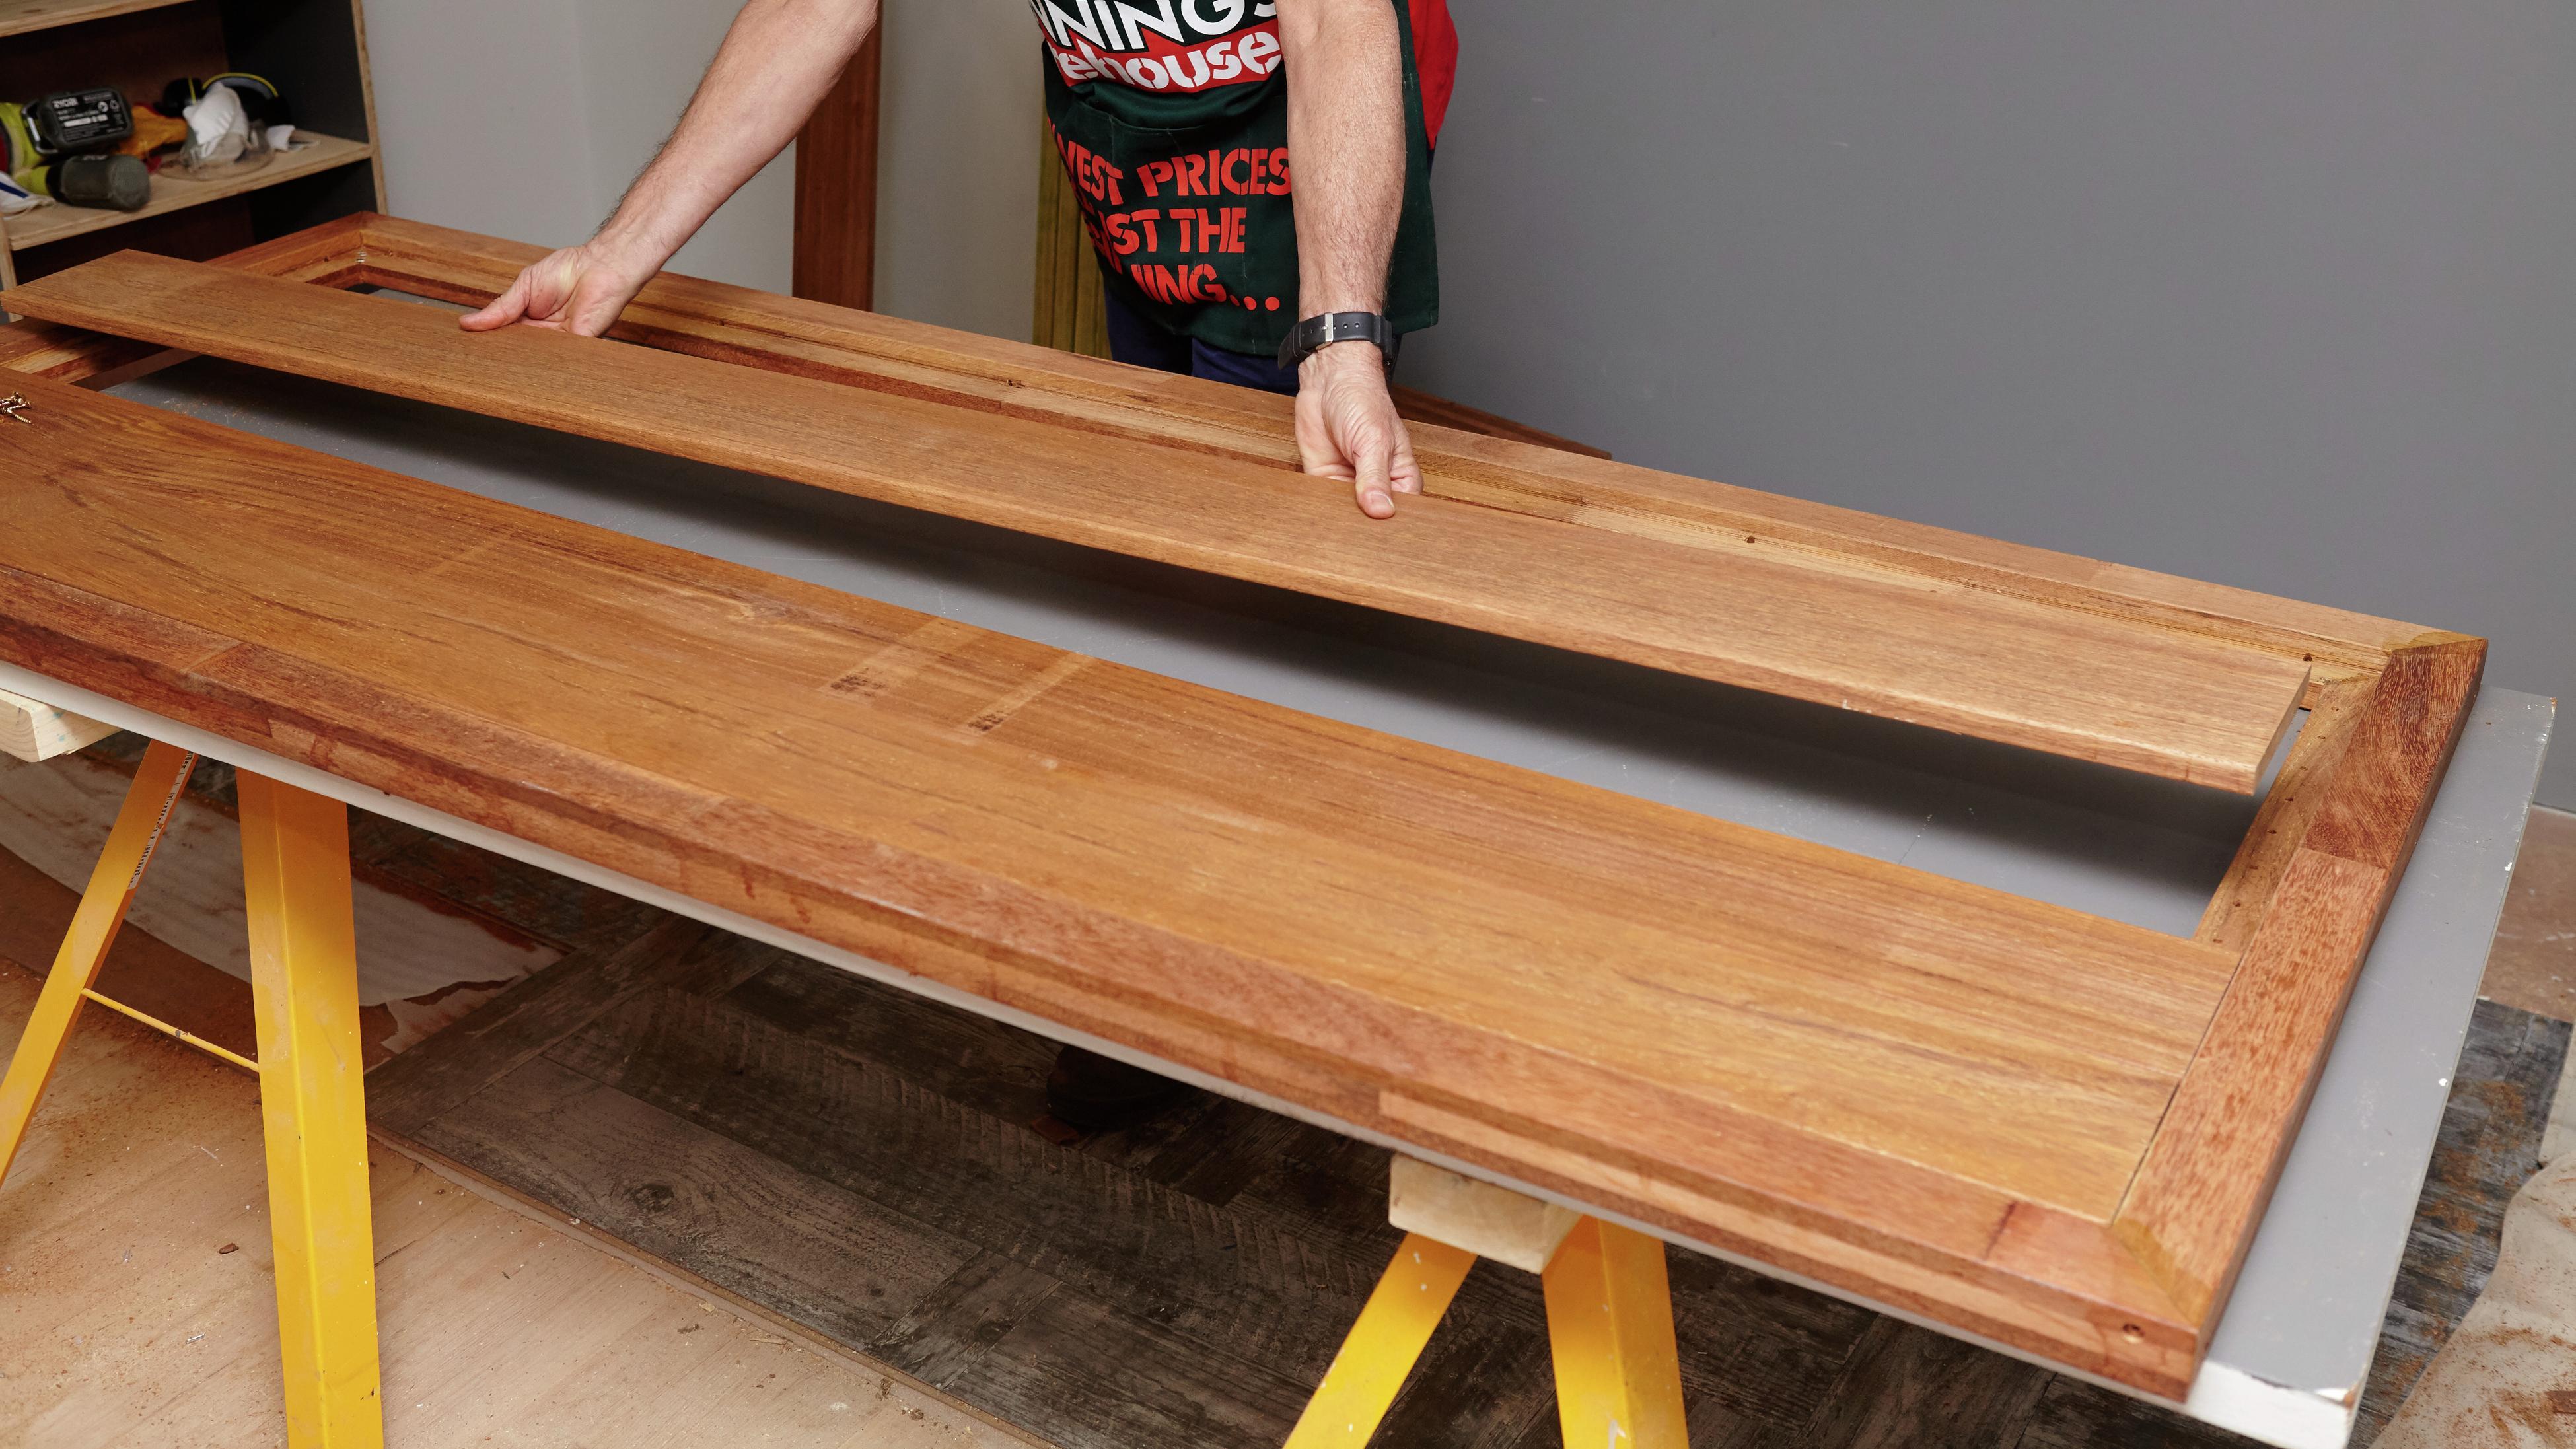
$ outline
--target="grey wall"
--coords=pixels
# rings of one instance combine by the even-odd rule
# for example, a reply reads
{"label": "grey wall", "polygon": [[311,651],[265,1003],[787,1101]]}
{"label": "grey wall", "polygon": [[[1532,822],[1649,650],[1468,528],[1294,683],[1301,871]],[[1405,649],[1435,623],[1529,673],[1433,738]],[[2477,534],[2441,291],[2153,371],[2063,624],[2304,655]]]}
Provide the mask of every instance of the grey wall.
{"label": "grey wall", "polygon": [[[368,21],[391,207],[404,216],[553,246],[579,242],[603,219],[677,119],[738,6],[734,0],[368,0]],[[888,0],[882,123],[878,306],[894,314],[1020,339],[1029,335],[1040,100],[1036,32],[1024,0]],[[682,272],[783,292],[791,285],[793,147],[742,189],[671,264]]]}
{"label": "grey wall", "polygon": [[[1407,346],[1407,381],[1604,446],[1635,462],[2493,636],[2490,681],[2547,694],[2576,691],[2576,37],[2565,0],[2157,0],[1955,0],[1943,5],[1816,0],[1627,0],[1614,6],[1480,0],[1456,5],[1464,56],[1435,180],[1446,320]],[[2576,807],[2576,749],[2558,751],[2543,800]]]}
{"label": "grey wall", "polygon": [[1038,37],[1026,0],[886,0],[876,301],[879,311],[1024,341],[1030,336],[1041,105]]}
{"label": "grey wall", "polygon": [[[731,0],[367,0],[366,15],[390,209],[407,217],[552,246],[578,243],[596,229],[675,122],[737,8]],[[671,264],[677,271],[783,292],[790,283],[793,147],[744,186]]]}

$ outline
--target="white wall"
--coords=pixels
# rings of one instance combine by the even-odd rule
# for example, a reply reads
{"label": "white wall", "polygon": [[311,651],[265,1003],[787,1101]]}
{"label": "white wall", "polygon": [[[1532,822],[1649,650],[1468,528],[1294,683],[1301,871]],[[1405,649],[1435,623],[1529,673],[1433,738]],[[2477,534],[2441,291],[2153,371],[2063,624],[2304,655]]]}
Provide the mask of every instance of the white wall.
{"label": "white wall", "polygon": [[[368,0],[367,21],[390,209],[406,217],[552,246],[580,242],[606,216],[679,115],[736,8],[729,0]],[[784,292],[790,281],[793,147],[743,188],[671,264],[677,271]]]}

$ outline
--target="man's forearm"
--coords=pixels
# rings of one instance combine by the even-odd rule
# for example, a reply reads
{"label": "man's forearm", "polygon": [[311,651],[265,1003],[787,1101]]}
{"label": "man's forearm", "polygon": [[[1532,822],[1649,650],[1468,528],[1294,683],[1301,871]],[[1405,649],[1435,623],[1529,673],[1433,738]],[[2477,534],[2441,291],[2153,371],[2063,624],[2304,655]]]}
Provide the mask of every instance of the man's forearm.
{"label": "man's forearm", "polygon": [[1388,267],[1402,205],[1406,162],[1400,35],[1393,6],[1401,0],[1278,0],[1280,34],[1288,87],[1288,134],[1295,179],[1295,223],[1299,249],[1300,317],[1340,311],[1383,312]]}
{"label": "man's forearm", "polygon": [[749,0],[734,21],[677,127],[592,242],[607,257],[644,272],[659,268],[734,193],[792,140],[877,23],[880,0]]}

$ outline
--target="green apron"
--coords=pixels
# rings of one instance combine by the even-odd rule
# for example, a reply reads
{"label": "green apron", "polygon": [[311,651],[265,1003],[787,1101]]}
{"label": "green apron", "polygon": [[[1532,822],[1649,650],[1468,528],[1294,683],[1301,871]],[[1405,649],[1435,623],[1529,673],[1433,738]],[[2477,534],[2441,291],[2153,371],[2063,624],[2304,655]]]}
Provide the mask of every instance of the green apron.
{"label": "green apron", "polygon": [[[1158,90],[1107,78],[1068,83],[1051,48],[1044,69],[1046,115],[1112,292],[1131,309],[1169,330],[1233,352],[1272,355],[1301,314],[1284,66],[1277,64],[1275,33],[1245,26],[1240,56],[1216,46],[1218,66],[1268,63],[1266,76],[1192,91]],[[1398,333],[1425,329],[1438,320],[1436,249],[1428,181],[1430,161],[1407,6],[1393,3],[1400,29],[1406,126],[1406,177],[1387,286],[1386,312]],[[1164,59],[1205,83],[1204,52],[1124,63],[1157,66],[1143,75],[1161,80]],[[1099,63],[1099,54],[1085,44],[1080,53]]]}

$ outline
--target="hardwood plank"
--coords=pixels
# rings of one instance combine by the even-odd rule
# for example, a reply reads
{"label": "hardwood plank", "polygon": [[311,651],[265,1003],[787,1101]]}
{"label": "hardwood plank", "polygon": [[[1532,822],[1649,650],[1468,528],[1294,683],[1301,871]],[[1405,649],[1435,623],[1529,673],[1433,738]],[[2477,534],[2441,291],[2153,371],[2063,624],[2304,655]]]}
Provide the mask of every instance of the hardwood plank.
{"label": "hardwood plank", "polygon": [[[2390,651],[2427,641],[2423,627],[1641,468],[1554,456],[1549,449],[1417,422],[1413,430],[1431,494],[1593,527],[1639,532],[1729,553],[1784,545],[1838,559],[2238,640],[2347,667],[2376,669]],[[666,273],[646,286],[613,335],[659,347],[1294,469],[1288,399],[1203,380],[1171,377],[1043,347],[966,334],[877,315],[862,315]],[[480,306],[543,249],[396,218],[371,217],[366,281]]]}
{"label": "hardwood plank", "polygon": [[[29,373],[99,389],[182,359],[186,354],[96,332],[22,319],[0,329],[0,370]],[[214,264],[326,284],[347,284],[349,259],[362,252],[364,216],[349,216],[219,257]]]}
{"label": "hardwood plank", "polygon": [[2279,885],[2282,872],[2305,841],[2356,724],[2371,696],[2371,678],[2329,682],[2312,690],[2307,719],[2205,911],[2194,938],[2234,951],[2241,951],[2252,936]]}
{"label": "hardwood plank", "polygon": [[2448,764],[2480,684],[2486,648],[2484,641],[2410,650],[2392,659],[2375,683],[2345,756],[2346,764],[2336,770],[2306,839],[2309,847],[2385,870],[2392,878],[2401,873],[2429,808],[2434,788]]}
{"label": "hardwood plank", "polygon": [[1119,552],[2246,793],[2252,791],[2306,684],[2306,664],[2249,647],[1932,581],[1819,565],[1778,549],[1723,557],[1665,542],[1421,499],[1390,524],[1361,520],[1335,489],[1296,475],[881,394],[524,328],[473,337],[426,310],[139,254],[121,254],[19,288],[12,305],[38,316],[677,454]]}
{"label": "hardwood plank", "polygon": [[[1187,884],[1222,851],[1247,850],[1231,879],[1274,877],[1351,902],[1388,894],[1350,878],[1329,841],[1361,827],[1371,841],[1402,842],[1405,862],[1376,872],[1423,873],[1422,890],[1350,938],[1352,951],[1380,956],[1397,939],[1425,960],[1497,946],[1517,958],[1527,948],[1495,938],[1496,926],[1545,905],[1539,941],[1554,937],[1558,910],[1588,913],[1620,947],[1546,945],[1562,965],[1517,967],[1554,973],[1596,959],[1598,981],[1567,978],[1559,989],[1630,1000],[1636,1013],[1613,1054],[1641,1053],[1692,1076],[1718,1071],[1748,1090],[1775,1094],[1781,1069],[1814,1073],[1823,1035],[1761,1047],[1782,1029],[1775,1012],[1729,1013],[1722,1028],[1741,1043],[1724,1063],[1658,1037],[1658,1028],[1725,1004],[1701,999],[1709,949],[1733,945],[1764,993],[1802,989],[1762,954],[1824,951],[1886,1000],[1817,1000],[1843,1024],[1922,1040],[1927,1026],[1978,1059],[1976,1094],[2012,1093],[2049,1118],[2109,1095],[2145,1120],[2198,1028],[2224,960],[2216,954],[2143,932],[1384,739],[1092,662],[991,732],[959,732],[949,721],[978,718],[986,702],[1058,667],[1064,655],[1014,641],[980,638],[860,707],[827,685],[921,627],[899,611],[763,579],[757,586],[773,619],[751,630],[710,590],[737,591],[759,577],[373,474],[334,503],[336,522],[313,523],[322,477],[344,472],[283,448],[244,461],[278,528],[305,541],[283,553],[265,542],[182,581],[152,582],[169,570],[107,562],[90,581],[196,608],[203,588],[227,580],[226,619],[280,629],[279,646],[363,657],[369,675],[419,701],[442,695],[458,705],[492,688],[486,719],[574,738],[619,718],[650,718],[678,733],[648,743],[685,793],[672,799],[700,841],[723,815],[698,801],[772,799],[819,824],[886,786],[851,778],[851,756],[877,756],[865,771],[917,782],[961,772],[961,788],[1044,786],[1058,774],[1046,761],[1073,761],[1105,777],[1084,782],[1081,810],[1105,822],[1132,798],[1136,828],[1177,841],[1205,858],[1176,866],[1182,897],[1154,888],[1135,895],[1139,919],[1178,922],[1170,913],[1206,888]],[[409,572],[463,628],[442,644],[404,625],[402,650],[374,647],[382,585],[349,581],[340,559],[383,550],[388,529],[429,546],[394,566]],[[1926,1020],[1950,988],[1900,967],[1872,974],[1850,940],[1955,958],[1983,931],[2003,931],[1996,953],[1968,969],[1997,995],[1964,1014]],[[551,638],[588,609],[596,619],[580,628],[600,664],[623,650],[635,716],[605,706],[587,689],[516,690],[509,682],[567,668]],[[662,702],[674,664],[681,659],[710,692],[709,709],[741,709],[794,753],[776,760],[742,756]],[[1247,897],[1214,902],[1221,938],[1260,956],[1305,936],[1322,948],[1330,937],[1293,894],[1259,911]],[[626,570],[558,551],[527,552],[511,537],[529,529],[685,568],[686,577],[598,614],[633,579]],[[58,571],[85,548],[29,498],[27,564]],[[1163,814],[1170,789],[1265,822],[1256,839]],[[2021,965],[2035,952],[2096,963],[2092,980],[2034,979]],[[466,531],[441,544],[422,528],[423,509],[466,509]],[[1984,1132],[1920,1103],[1895,1109],[1926,1130]],[[1008,856],[1063,847],[1012,828],[993,841]],[[2056,1061],[2067,1067],[2044,1091],[2022,1092],[2008,1083]],[[1603,856],[1599,832],[1648,823],[1649,832]],[[1908,925],[1889,908],[1919,904],[1939,912],[1941,926]],[[1420,999],[1421,971],[1387,969],[1388,987]],[[200,426],[136,409],[122,414],[195,437]],[[154,487],[133,499],[137,513],[181,505]],[[495,737],[492,747],[511,757],[511,781],[538,762]],[[342,623],[316,635],[309,610],[323,601]],[[264,598],[282,587],[301,594],[293,613]],[[1644,963],[1670,953],[1679,975],[1657,976]],[[1725,853],[1753,852],[1711,876],[1718,842]],[[1218,756],[1198,747],[1205,738],[1228,738],[1238,748]],[[1806,885],[1802,896],[1782,894],[1781,870]],[[621,812],[642,809],[651,794],[607,803]],[[1298,793],[1271,788],[1282,777],[1314,782]],[[2125,1175],[2125,1161],[2105,1155],[2106,1181]],[[1587,812],[1588,823],[1567,834],[1568,808]],[[442,718],[429,743],[454,751]],[[784,841],[774,836],[754,854],[776,857]],[[1459,999],[1462,1014],[1483,1013],[1490,1004]],[[232,648],[224,663],[249,665],[252,654]],[[191,478],[210,465],[188,449]],[[2102,1023],[2089,1039],[2073,1029],[2087,1020]],[[806,774],[783,793],[781,771]],[[2000,1030],[1999,1007],[2020,1023]],[[2003,1003],[2036,992],[2026,1008]]]}
{"label": "hardwood plank", "polygon": [[2251,932],[2236,974],[2113,1223],[2113,1232],[2157,1278],[2187,1318],[2215,1318],[2228,1293],[2304,1111],[2351,990],[2477,693],[2486,648],[2481,640],[2402,651],[2383,670],[2348,723],[2329,723],[2345,737],[2332,762],[2300,786],[2313,804],[2284,804],[2284,821],[2306,815],[2306,824]]}
{"label": "hardwood plank", "polygon": [[2140,1343],[2103,1346],[2092,1316],[2124,1311],[2127,1288],[2101,1234],[2227,979],[2226,952],[954,626],[33,379],[41,404],[0,487],[0,657],[1061,1023],[2033,1347],[2169,1386],[2174,1344],[2151,1313]]}
{"label": "hardwood plank", "polygon": [[2389,876],[2381,869],[2303,848],[2293,858],[2225,998],[2121,1209],[2114,1230],[2162,1282],[2183,1312],[2194,1319],[2212,1316],[2225,1299],[2296,1130],[2383,907]]}

